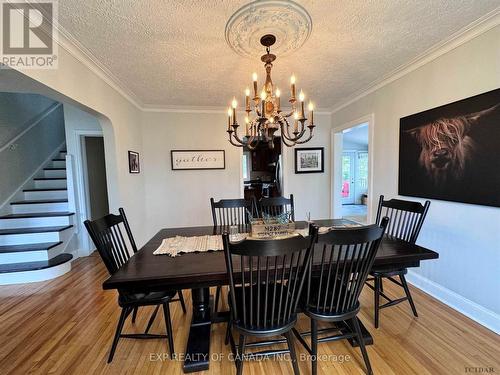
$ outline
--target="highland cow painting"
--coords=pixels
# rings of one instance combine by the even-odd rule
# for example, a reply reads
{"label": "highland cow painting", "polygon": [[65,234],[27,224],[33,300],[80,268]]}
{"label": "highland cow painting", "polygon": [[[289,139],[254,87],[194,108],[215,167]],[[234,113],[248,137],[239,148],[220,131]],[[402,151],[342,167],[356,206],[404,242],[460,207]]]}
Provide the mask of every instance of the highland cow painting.
{"label": "highland cow painting", "polygon": [[489,92],[409,116],[400,119],[399,184],[399,194],[402,195],[500,207],[500,89]]}

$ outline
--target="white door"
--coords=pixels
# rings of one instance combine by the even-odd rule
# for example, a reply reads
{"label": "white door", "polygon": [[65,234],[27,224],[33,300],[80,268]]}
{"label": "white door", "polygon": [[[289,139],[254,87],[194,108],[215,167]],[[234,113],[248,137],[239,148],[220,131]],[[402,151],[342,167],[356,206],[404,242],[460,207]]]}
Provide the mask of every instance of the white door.
{"label": "white door", "polygon": [[356,152],[348,152],[343,152],[342,157],[342,204],[355,204],[355,168]]}

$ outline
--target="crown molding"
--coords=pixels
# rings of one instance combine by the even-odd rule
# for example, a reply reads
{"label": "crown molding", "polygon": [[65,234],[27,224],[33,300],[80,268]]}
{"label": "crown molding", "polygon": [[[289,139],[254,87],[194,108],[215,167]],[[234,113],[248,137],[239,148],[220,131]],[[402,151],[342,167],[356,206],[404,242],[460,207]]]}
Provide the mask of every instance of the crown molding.
{"label": "crown molding", "polygon": [[[330,108],[319,108],[315,113],[321,115],[330,115],[337,112],[358,100],[402,77],[448,52],[492,29],[500,24],[500,7],[496,8],[447,38],[436,44],[420,55],[377,80],[350,96],[344,101]],[[71,55],[83,64],[138,109],[143,112],[188,113],[225,113],[228,108],[216,106],[190,106],[168,105],[155,105],[143,103],[137,95],[131,90],[95,57],[92,53],[67,31],[60,24],[54,25],[59,32],[57,43]]]}
{"label": "crown molding", "polygon": [[66,30],[59,24],[54,25],[58,32],[58,37],[57,41],[58,45],[67,51],[72,56],[79,61],[121,95],[138,109],[142,111],[144,105],[135,93],[128,89],[126,85],[119,79],[107,68],[84,46]]}
{"label": "crown molding", "polygon": [[500,25],[500,7],[497,8],[476,20],[452,35],[433,46],[420,55],[399,67],[350,96],[344,101],[330,109],[332,115],[353,103],[404,76],[430,62],[460,46],[499,25]]}
{"label": "crown molding", "polygon": [[[152,113],[184,113],[188,114],[192,113],[194,114],[198,113],[213,114],[226,114],[228,109],[227,107],[213,106],[173,106],[167,105],[143,105],[141,109],[143,112]],[[327,109],[319,108],[313,112],[317,115],[329,115],[332,113]],[[237,112],[242,114],[246,111],[238,110]]]}

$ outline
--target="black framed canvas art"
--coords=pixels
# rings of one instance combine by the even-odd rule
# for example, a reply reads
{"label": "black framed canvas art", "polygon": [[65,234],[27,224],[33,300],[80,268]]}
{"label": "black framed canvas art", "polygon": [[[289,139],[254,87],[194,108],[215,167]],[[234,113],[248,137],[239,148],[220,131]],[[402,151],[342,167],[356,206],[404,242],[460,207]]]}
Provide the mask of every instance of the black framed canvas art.
{"label": "black framed canvas art", "polygon": [[316,148],[295,148],[295,174],[308,173],[324,173],[324,147],[318,147]]}
{"label": "black framed canvas art", "polygon": [[402,195],[474,204],[500,207],[500,88],[492,91],[405,117],[400,119],[399,182],[399,194]]}
{"label": "black framed canvas art", "polygon": [[129,173],[140,173],[140,168],[139,153],[134,151],[128,151],[129,171]]}

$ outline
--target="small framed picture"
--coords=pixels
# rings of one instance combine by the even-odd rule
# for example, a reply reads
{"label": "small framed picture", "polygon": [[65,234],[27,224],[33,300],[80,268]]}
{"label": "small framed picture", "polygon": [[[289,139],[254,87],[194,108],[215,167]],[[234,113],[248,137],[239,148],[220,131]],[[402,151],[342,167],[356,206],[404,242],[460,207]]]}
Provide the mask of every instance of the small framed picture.
{"label": "small framed picture", "polygon": [[140,168],[139,153],[134,151],[128,151],[129,171],[129,173],[140,173]]}
{"label": "small framed picture", "polygon": [[317,148],[295,148],[295,174],[306,173],[324,173],[324,149],[322,146]]}

